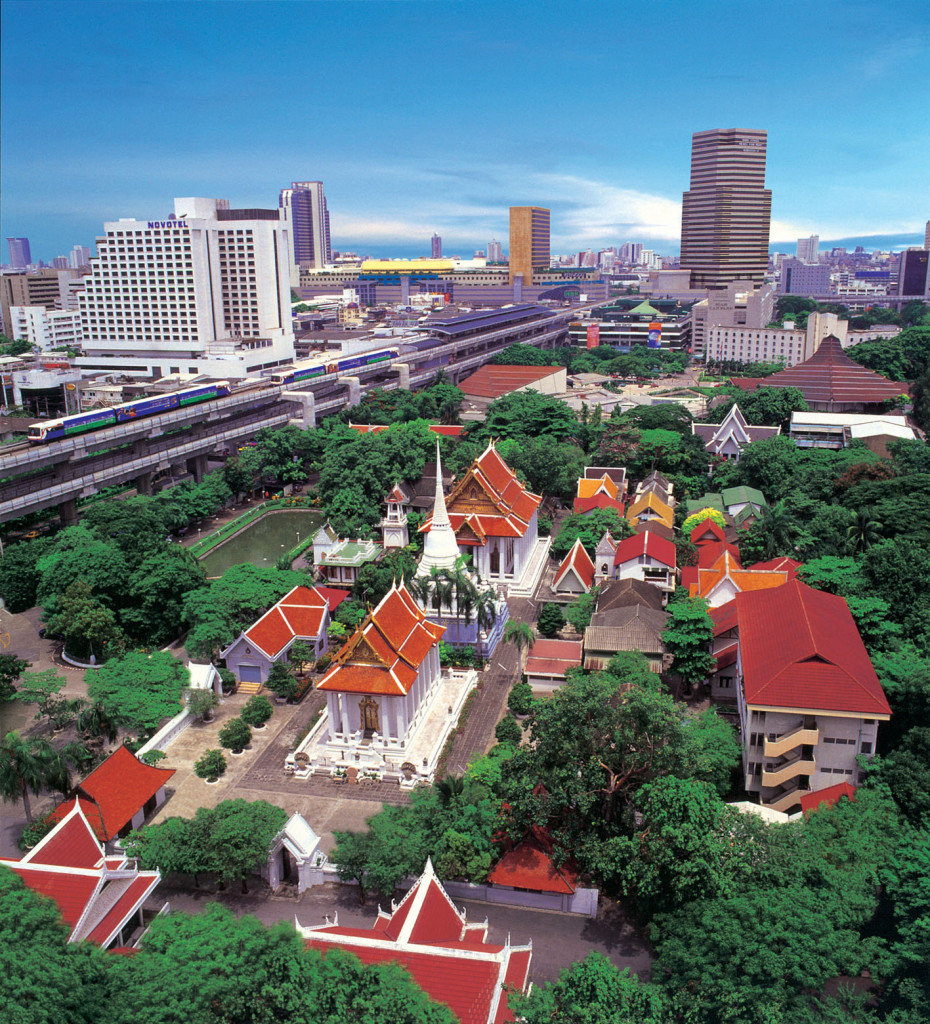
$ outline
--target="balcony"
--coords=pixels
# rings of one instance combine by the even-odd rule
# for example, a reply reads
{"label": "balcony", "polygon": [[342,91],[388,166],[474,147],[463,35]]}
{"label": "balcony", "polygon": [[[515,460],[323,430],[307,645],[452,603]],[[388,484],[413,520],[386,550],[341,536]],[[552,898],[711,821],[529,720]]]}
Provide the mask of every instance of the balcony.
{"label": "balcony", "polygon": [[764,788],[779,786],[796,778],[800,775],[812,775],[816,769],[816,763],[813,756],[807,757],[799,756],[782,765],[773,771],[762,770],[762,784]]}
{"label": "balcony", "polygon": [[806,723],[796,729],[774,740],[765,739],[763,747],[764,757],[778,757],[801,745],[816,746],[819,739],[819,731],[815,724],[812,728]]}
{"label": "balcony", "polygon": [[796,786],[767,801],[761,798],[762,805],[770,809],[786,813],[792,808],[800,806],[801,797],[810,790],[807,790]]}

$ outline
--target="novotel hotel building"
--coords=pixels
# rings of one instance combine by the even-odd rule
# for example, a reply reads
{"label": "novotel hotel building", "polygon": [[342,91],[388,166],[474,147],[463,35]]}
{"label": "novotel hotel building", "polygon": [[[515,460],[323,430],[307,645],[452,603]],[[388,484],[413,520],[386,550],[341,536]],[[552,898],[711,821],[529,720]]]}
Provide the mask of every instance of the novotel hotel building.
{"label": "novotel hotel building", "polygon": [[160,221],[125,219],[104,224],[105,235],[97,238],[97,253],[79,299],[84,331],[84,355],[76,361],[84,372],[111,372],[154,379],[172,373],[203,373],[222,378],[237,378],[292,361],[294,353],[290,298],[292,274],[290,223],[284,209],[230,209],[228,200],[204,198],[175,198],[173,214]]}

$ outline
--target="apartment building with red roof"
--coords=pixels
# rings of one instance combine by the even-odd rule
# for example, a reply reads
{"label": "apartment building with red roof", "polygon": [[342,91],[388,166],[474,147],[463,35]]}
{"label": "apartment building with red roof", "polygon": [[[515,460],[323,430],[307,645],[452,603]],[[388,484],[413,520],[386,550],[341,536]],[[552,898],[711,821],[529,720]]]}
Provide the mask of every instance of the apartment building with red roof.
{"label": "apartment building with red roof", "polygon": [[71,797],[60,804],[49,817],[53,822],[61,821],[71,813],[77,802],[81,801],[83,814],[100,842],[105,843],[125,835],[141,826],[146,818],[166,800],[165,786],[175,773],[174,769],[161,768],[143,763],[124,746],[120,746],[75,787]]}
{"label": "apartment building with red roof", "polygon": [[847,782],[855,786],[859,780],[858,755],[874,755],[879,723],[890,719],[890,707],[844,598],[816,590],[795,579],[771,590],[741,592],[735,598],[739,635],[737,658],[738,689],[737,704],[741,725],[746,790],[759,796],[761,804],[785,812],[797,807],[806,793]]}
{"label": "apartment building with red roof", "polygon": [[140,871],[136,863],[122,855],[107,856],[91,822],[98,813],[95,807],[78,798],[53,830],[19,860],[0,860],[0,864],[11,869],[20,876],[28,887],[55,902],[69,931],[69,942],[87,940],[105,948],[126,945],[142,925],[142,906],[155,889],[161,877],[158,871]]}
{"label": "apartment building with red roof", "polygon": [[314,927],[297,927],[309,947],[325,953],[332,949],[342,949],[357,956],[365,964],[392,962],[398,963],[433,1000],[445,1004],[462,1024],[507,1024],[515,1019],[507,1004],[507,988],[526,992],[533,944],[514,946],[509,938],[503,945],[488,943],[488,923],[468,923],[465,912],[457,910],[428,861],[423,873],[399,904],[392,903],[390,913],[379,909],[375,924],[370,929],[343,927],[336,922]]}
{"label": "apartment building with red roof", "polygon": [[300,585],[294,588],[273,606],[221,653],[228,667],[240,682],[265,683],[273,665],[280,660],[287,660],[288,652],[295,641],[302,640],[311,645],[317,658],[323,654],[327,645],[327,630],[331,620],[331,612],[350,595],[347,590],[325,587],[308,587]]}
{"label": "apartment building with red roof", "polygon": [[[474,569],[483,580],[504,588],[519,583],[528,569],[538,542],[537,513],[543,498],[528,491],[501,457],[492,441],[461,477],[445,500],[448,516],[461,554],[472,556]],[[420,532],[429,533],[432,523],[432,514],[420,528]]]}

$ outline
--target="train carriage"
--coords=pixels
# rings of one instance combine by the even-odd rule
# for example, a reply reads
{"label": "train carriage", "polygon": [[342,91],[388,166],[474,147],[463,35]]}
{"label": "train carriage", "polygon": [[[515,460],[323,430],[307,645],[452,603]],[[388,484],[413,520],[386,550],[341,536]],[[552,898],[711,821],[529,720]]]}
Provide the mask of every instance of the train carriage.
{"label": "train carriage", "polygon": [[44,442],[63,438],[113,425],[117,422],[114,408],[93,411],[63,418],[36,423],[31,425],[28,432],[28,441],[33,442]]}

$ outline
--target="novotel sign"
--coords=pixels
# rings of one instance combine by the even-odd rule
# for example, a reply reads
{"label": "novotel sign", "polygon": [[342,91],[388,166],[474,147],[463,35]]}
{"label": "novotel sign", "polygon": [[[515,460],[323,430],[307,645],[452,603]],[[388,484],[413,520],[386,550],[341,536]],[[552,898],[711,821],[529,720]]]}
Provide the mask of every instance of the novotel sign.
{"label": "novotel sign", "polygon": [[169,221],[151,221],[147,222],[147,228],[152,229],[181,228],[187,228],[188,226],[186,221],[182,220],[173,220]]}

